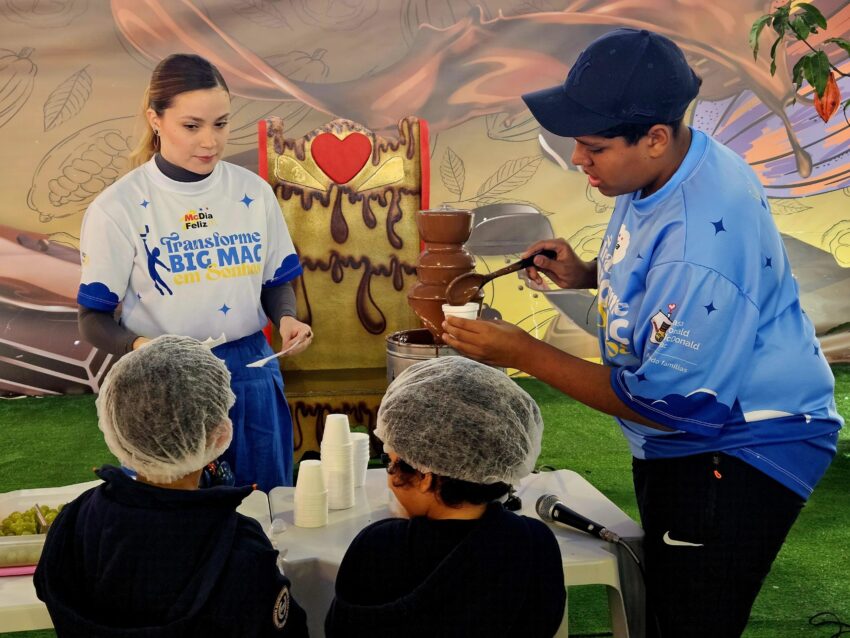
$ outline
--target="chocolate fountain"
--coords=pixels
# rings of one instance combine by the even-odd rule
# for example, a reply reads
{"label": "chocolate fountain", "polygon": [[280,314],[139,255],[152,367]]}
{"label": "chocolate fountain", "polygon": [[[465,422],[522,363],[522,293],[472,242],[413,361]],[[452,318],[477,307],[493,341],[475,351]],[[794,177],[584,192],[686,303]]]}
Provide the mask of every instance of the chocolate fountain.
{"label": "chocolate fountain", "polygon": [[[460,275],[475,271],[475,258],[463,246],[471,234],[473,223],[473,211],[442,208],[416,212],[416,222],[420,237],[426,246],[416,262],[417,281],[408,292],[408,303],[423,324],[425,328],[395,332],[387,337],[387,375],[389,383],[405,369],[417,361],[442,356],[460,354],[443,343],[441,337],[444,317],[442,306],[446,301],[446,288],[451,281]],[[480,292],[472,300],[480,303],[484,293]]]}

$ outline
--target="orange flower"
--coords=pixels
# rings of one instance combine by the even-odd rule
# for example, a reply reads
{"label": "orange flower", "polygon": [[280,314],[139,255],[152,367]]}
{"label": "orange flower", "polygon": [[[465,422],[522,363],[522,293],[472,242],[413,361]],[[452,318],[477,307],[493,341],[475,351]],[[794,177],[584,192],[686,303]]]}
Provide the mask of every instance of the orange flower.
{"label": "orange flower", "polygon": [[819,97],[816,93],[814,98],[815,109],[825,123],[835,114],[839,107],[841,96],[840,91],[835,79],[834,74],[830,72],[823,97]]}

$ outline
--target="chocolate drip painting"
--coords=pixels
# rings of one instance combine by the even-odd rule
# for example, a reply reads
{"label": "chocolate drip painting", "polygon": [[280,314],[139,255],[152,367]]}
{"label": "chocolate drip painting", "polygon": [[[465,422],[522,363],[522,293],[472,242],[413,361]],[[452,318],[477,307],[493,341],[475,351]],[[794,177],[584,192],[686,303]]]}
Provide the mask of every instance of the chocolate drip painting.
{"label": "chocolate drip painting", "polygon": [[[300,370],[377,367],[384,366],[383,335],[414,326],[415,320],[406,304],[405,291],[415,271],[415,262],[419,252],[419,238],[413,215],[420,208],[422,197],[421,181],[423,147],[427,150],[427,132],[423,143],[424,122],[412,117],[399,121],[397,138],[384,138],[349,120],[335,120],[299,138],[287,138],[284,133],[285,122],[271,118],[266,124],[268,180],[275,189],[305,272],[297,291],[299,318],[313,325],[318,338],[311,349],[292,363]],[[348,346],[343,350],[338,347],[341,339]]]}

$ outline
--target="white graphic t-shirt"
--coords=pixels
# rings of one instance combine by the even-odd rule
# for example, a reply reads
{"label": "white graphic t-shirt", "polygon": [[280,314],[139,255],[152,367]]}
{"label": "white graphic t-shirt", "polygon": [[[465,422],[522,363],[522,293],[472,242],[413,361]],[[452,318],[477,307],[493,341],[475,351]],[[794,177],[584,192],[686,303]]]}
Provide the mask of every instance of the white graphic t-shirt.
{"label": "white graphic t-shirt", "polygon": [[599,336],[603,362],[612,366],[611,387],[630,408],[647,418],[675,430],[669,433],[620,419],[634,455],[639,458],[667,458],[721,450],[746,461],[806,498],[832,459],[842,421],[835,408],[832,373],[819,347],[813,326],[800,307],[797,286],[765,196],[753,172],[738,155],[696,130],[688,153],[675,175],[658,192],[639,200],[636,193],[618,197],[598,258]]}
{"label": "white graphic t-shirt", "polygon": [[275,195],[267,183],[250,171],[226,162],[219,162],[209,176],[198,182],[183,183],[166,178],[152,160],[123,177],[94,200],[84,216],[81,234],[82,274],[77,303],[96,310],[112,311],[123,301],[121,323],[140,336],[153,337],[166,333],[181,334],[202,340],[224,334],[229,342],[254,333],[268,324],[259,300],[262,287],[280,285],[299,276],[303,272]]}

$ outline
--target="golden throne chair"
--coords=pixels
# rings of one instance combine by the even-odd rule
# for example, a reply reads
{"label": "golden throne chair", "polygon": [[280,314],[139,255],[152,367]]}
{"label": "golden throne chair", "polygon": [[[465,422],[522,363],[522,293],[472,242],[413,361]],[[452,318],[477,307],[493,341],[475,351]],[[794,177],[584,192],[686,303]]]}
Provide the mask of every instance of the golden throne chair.
{"label": "golden throne chair", "polygon": [[274,189],[305,272],[296,285],[298,319],[312,325],[315,337],[309,350],[283,362],[286,393],[293,419],[295,455],[299,459],[306,450],[318,450],[327,413],[347,413],[350,423],[374,430],[378,406],[386,388],[386,337],[396,331],[419,327],[418,319],[407,304],[406,291],[415,280],[415,264],[421,248],[414,213],[428,206],[429,152],[427,123],[412,116],[399,121],[397,138],[384,138],[354,122],[339,118],[298,138],[287,138],[282,120],[273,118],[259,122],[259,173]]}

